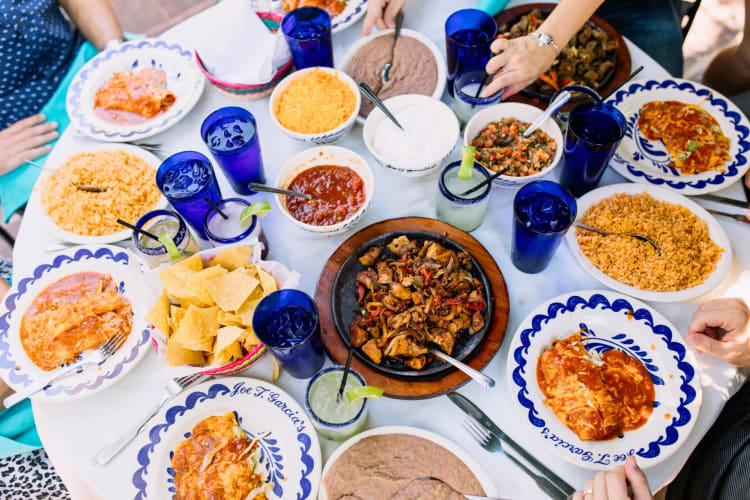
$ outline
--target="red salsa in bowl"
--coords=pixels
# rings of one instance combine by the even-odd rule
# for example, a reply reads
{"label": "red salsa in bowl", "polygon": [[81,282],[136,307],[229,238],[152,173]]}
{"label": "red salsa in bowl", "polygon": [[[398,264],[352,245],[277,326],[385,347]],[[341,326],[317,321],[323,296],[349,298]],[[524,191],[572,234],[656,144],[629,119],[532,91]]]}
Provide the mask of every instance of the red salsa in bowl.
{"label": "red salsa in bowl", "polygon": [[312,195],[314,199],[308,200],[298,197],[286,196],[286,206],[290,214],[297,220],[303,223],[318,226],[330,226],[344,221],[353,216],[364,204],[366,200],[366,192],[365,185],[362,179],[355,171],[348,167],[331,165],[321,165],[309,168],[298,174],[286,188],[291,190]]}

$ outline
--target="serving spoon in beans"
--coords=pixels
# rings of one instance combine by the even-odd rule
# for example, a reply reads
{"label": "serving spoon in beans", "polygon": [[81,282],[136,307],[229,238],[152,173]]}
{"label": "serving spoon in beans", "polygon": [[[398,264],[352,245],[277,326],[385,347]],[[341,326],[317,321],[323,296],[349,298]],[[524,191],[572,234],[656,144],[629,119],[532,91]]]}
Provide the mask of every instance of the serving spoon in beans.
{"label": "serving spoon in beans", "polygon": [[576,221],[573,225],[576,227],[599,234],[606,236],[628,236],[647,243],[652,246],[659,256],[663,256],[660,247],[651,239],[643,235],[632,233],[621,234],[619,233],[615,233],[604,230],[590,226],[584,224]]}

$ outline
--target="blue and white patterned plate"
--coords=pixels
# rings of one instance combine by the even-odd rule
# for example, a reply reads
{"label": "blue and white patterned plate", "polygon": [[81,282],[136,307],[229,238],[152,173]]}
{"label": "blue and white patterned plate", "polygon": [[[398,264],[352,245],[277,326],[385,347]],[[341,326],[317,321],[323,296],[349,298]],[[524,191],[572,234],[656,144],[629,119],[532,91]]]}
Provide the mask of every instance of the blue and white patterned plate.
{"label": "blue and white patterned plate", "polygon": [[[627,131],[611,163],[617,172],[632,181],[666,187],[686,195],[704,194],[723,189],[741,179],[750,166],[747,159],[750,148],[750,122],[734,104],[721,94],[698,83],[680,79],[661,80],[636,80],[607,100],[613,104],[624,114],[627,122]],[[723,133],[731,142],[729,153],[732,159],[726,164],[723,172],[712,171],[689,175],[681,175],[679,171],[669,166],[670,158],[663,143],[650,141],[641,135],[637,123],[641,106],[647,102],[672,100],[692,104],[699,104],[719,122]]]}
{"label": "blue and white patterned plate", "polygon": [[[628,455],[635,455],[641,467],[650,467],[663,461],[679,448],[690,433],[698,415],[702,392],[695,358],[678,331],[659,313],[640,301],[614,292],[594,290],[564,294],[542,304],[526,317],[516,331],[509,349],[507,366],[509,390],[514,404],[544,453],[551,452],[578,466],[591,469],[607,469],[622,463]],[[618,349],[642,362],[651,376],[655,389],[655,400],[653,412],[647,422],[640,428],[626,432],[624,436],[605,441],[582,441],[555,416],[551,409],[543,404],[544,398],[537,381],[537,363],[542,353],[554,340],[565,338],[585,328],[590,338],[585,344],[587,350],[602,353],[612,349]]]}
{"label": "blue and white patterned plate", "polygon": [[[366,13],[368,0],[343,0],[347,3],[343,11],[331,20],[332,33],[336,33],[343,30],[355,23]],[[281,5],[281,0],[251,0],[253,8],[257,11],[275,10],[283,14],[286,14]]]}
{"label": "blue and white patterned plate", "polygon": [[19,332],[20,323],[30,304],[44,288],[62,278],[75,273],[90,271],[108,274],[118,283],[120,291],[131,301],[134,316],[132,330],[126,341],[109,359],[98,365],[91,365],[48,386],[33,397],[47,401],[66,401],[86,397],[106,388],[128,373],[141,359],[150,347],[151,330],[147,325],[145,318],[156,296],[145,284],[139,262],[130,251],[112,246],[99,245],[75,247],[48,256],[46,261],[38,264],[29,276],[15,276],[13,285],[0,306],[0,376],[13,390],[20,390],[49,373],[42,370],[29,359],[20,341]]}
{"label": "blue and white patterned plate", "polygon": [[173,454],[178,444],[189,436],[193,427],[204,418],[235,412],[241,427],[251,436],[269,433],[260,440],[261,461],[267,468],[269,478],[275,482],[270,499],[297,500],[315,500],[319,488],[322,466],[319,442],[315,431],[307,415],[291,396],[271,383],[245,377],[227,377],[209,381],[184,392],[168,403],[152,420],[138,442],[135,469],[131,481],[135,491],[135,499],[172,499],[174,492],[174,472],[170,467]]}
{"label": "blue and white patterned plate", "polygon": [[[169,128],[185,117],[198,101],[202,94],[206,80],[196,65],[192,52],[184,49],[178,44],[155,39],[143,39],[126,42],[115,48],[103,51],[87,63],[75,76],[69,88],[66,99],[67,111],[72,123],[82,133],[97,140],[115,142],[136,141],[159,133]],[[140,124],[126,125],[114,124],[100,119],[93,112],[94,96],[97,90],[117,72],[127,70],[138,70],[145,68],[158,68],[166,73],[168,88],[176,95],[176,101],[168,110]]]}

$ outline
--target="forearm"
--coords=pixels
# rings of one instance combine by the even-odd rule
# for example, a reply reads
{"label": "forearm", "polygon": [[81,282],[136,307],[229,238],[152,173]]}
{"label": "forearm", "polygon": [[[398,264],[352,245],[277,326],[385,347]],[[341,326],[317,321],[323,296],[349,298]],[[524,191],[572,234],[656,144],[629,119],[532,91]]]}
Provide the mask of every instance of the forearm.
{"label": "forearm", "polygon": [[113,39],[119,38],[123,36],[123,31],[108,1],[106,0],[57,0],[83,34],[97,49],[101,50],[107,42]]}
{"label": "forearm", "polygon": [[537,31],[547,33],[551,35],[560,49],[566,45],[603,2],[603,0],[561,0],[560,2],[541,25]]}

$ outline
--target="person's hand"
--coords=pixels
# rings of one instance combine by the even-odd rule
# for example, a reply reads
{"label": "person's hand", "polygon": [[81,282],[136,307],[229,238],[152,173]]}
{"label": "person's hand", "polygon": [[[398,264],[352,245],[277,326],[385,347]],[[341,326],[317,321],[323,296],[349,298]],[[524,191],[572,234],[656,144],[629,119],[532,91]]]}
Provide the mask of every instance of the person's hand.
{"label": "person's hand", "polygon": [[404,4],[406,0],[369,0],[368,3],[367,11],[362,30],[362,36],[366,36],[371,33],[373,26],[377,26],[378,29],[395,28],[395,17]]}
{"label": "person's hand", "polygon": [[[610,471],[598,472],[594,478],[587,481],[585,485],[585,490],[576,492],[573,496],[573,500],[653,500],[645,474],[638,466],[634,456],[628,456],[624,467],[620,466]],[[628,483],[632,491],[632,497],[628,492]]]}
{"label": "person's hand", "polygon": [[558,54],[556,49],[551,46],[540,46],[538,42],[534,37],[528,35],[513,39],[497,38],[491,45],[491,51],[496,55],[489,60],[486,66],[486,72],[491,75],[495,75],[492,81],[483,92],[484,97],[491,96],[505,87],[503,99],[518,92],[534,81],[551,66]]}
{"label": "person's hand", "polygon": [[[712,355],[730,364],[740,367],[750,367],[750,310],[744,300],[737,298],[730,298],[726,299],[716,299],[703,304],[695,311],[688,331],[687,342],[698,350]],[[724,330],[721,333],[717,329]]]}
{"label": "person's hand", "polygon": [[46,122],[46,115],[38,114],[20,120],[0,131],[0,175],[6,174],[22,165],[25,160],[33,160],[42,156],[50,151],[52,147],[48,143],[58,138],[57,122]]}

